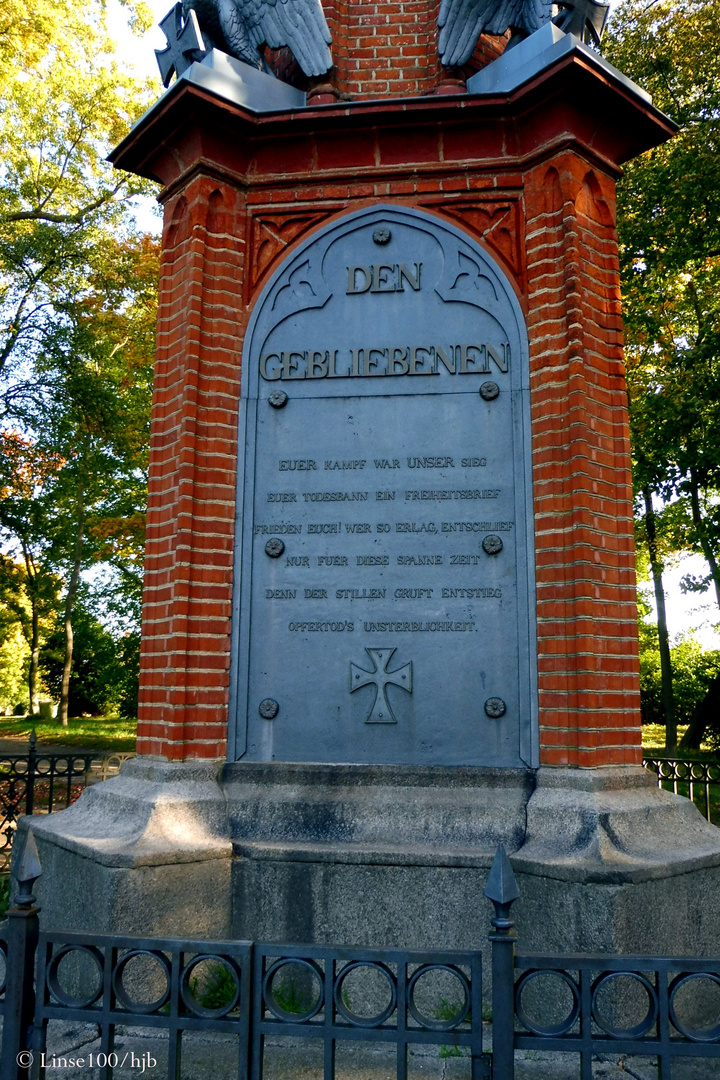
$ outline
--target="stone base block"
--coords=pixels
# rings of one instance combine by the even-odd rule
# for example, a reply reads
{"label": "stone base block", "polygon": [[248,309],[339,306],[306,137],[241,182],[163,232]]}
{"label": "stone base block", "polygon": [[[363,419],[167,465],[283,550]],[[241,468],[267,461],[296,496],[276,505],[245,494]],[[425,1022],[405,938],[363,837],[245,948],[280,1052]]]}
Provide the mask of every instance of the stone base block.
{"label": "stone base block", "polygon": [[230,928],[232,847],[229,841],[225,799],[219,783],[221,763],[173,764],[149,757],[132,759],[123,764],[120,775],[86,790],[77,802],[63,812],[21,819],[21,830],[32,824],[44,872],[36,885],[43,929],[87,930],[144,935],[214,938],[226,936]]}
{"label": "stone base block", "polygon": [[720,927],[715,916],[720,900],[720,835],[687,800],[658,790],[652,775],[635,768],[520,771],[271,764],[175,765],[148,758],[124,764],[120,776],[88,790],[68,812],[32,819],[45,872],[38,885],[44,927],[183,936],[234,937],[292,943],[327,943],[382,947],[486,949],[491,905],[481,895],[498,842],[506,844],[522,893],[514,909],[522,951],[655,953],[720,955]]}

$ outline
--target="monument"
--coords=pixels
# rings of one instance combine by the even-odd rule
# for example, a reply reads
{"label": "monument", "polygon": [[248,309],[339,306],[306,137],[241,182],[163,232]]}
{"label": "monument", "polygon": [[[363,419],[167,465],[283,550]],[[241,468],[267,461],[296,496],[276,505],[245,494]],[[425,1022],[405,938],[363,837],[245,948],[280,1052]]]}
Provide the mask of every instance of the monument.
{"label": "monument", "polygon": [[567,4],[554,24],[550,5],[520,5],[508,50],[500,39],[491,5],[477,5],[468,27],[451,3],[427,4],[410,24],[397,0],[313,8],[317,57],[332,39],[332,69],[304,57],[305,44],[253,24],[247,32],[272,47],[242,60],[210,46],[220,32],[203,8],[177,9],[163,22],[170,44],[159,60],[169,88],[111,156],[116,166],[159,181],[165,210],[147,541],[138,755],[117,778],[88,790],[72,809],[37,822],[47,925],[372,945],[481,947],[487,930],[481,890],[497,844],[504,842],[522,887],[516,915],[527,948],[689,952],[719,949],[710,913],[720,878],[720,834],[687,801],[660,791],[641,765],[631,489],[613,189],[623,162],[670,137],[674,125],[589,45],[602,31],[603,5]]}

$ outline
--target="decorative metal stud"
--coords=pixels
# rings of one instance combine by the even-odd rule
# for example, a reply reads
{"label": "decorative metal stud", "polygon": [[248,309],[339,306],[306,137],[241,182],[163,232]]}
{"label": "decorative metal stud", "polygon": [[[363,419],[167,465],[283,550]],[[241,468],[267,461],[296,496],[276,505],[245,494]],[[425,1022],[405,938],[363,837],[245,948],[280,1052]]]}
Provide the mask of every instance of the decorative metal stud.
{"label": "decorative metal stud", "polygon": [[279,704],[274,699],[266,698],[261,701],[259,707],[259,713],[262,718],[268,720],[275,719],[279,711]]}
{"label": "decorative metal stud", "polygon": [[497,555],[503,548],[503,544],[502,540],[498,535],[490,534],[483,539],[482,543],[482,547],[486,554],[491,555]]}
{"label": "decorative metal stud", "polygon": [[383,246],[389,243],[392,234],[388,228],[383,226],[380,226],[373,231],[373,241],[377,244]]}
{"label": "decorative metal stud", "polygon": [[485,702],[484,709],[487,716],[493,719],[497,719],[503,716],[506,711],[506,705],[502,698],[496,697],[492,697]]}
{"label": "decorative metal stud", "polygon": [[285,546],[283,541],[280,538],[274,537],[269,539],[265,545],[265,551],[268,556],[272,558],[279,558],[285,552]]}
{"label": "decorative metal stud", "polygon": [[281,409],[287,404],[288,396],[283,390],[274,390],[269,396],[268,401],[271,406],[276,409]]}
{"label": "decorative metal stud", "polygon": [[481,384],[479,391],[482,398],[487,401],[493,400],[499,396],[500,389],[497,383],[493,381],[486,381]]}

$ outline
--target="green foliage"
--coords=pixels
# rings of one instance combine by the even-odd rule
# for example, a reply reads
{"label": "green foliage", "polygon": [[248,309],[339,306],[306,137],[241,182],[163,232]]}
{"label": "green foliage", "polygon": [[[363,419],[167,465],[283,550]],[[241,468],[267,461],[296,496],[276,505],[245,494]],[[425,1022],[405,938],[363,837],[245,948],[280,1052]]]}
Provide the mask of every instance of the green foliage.
{"label": "green foliage", "polygon": [[677,136],[628,165],[618,189],[618,218],[629,396],[636,490],[648,487],[666,503],[664,534],[666,550],[700,552],[708,563],[708,574],[693,584],[704,589],[713,584],[720,604],[720,272],[720,26],[720,0],[625,0],[614,13],[606,47],[607,58],[653,94],[654,104],[669,113],[681,126]]}
{"label": "green foliage", "polygon": [[140,631],[126,632],[116,644],[116,656],[120,666],[118,710],[121,717],[131,719],[137,719],[138,711],[139,678],[140,660]]}
{"label": "green foliage", "polygon": [[[714,676],[720,672],[720,650],[705,650],[691,634],[679,639],[671,648],[671,657],[673,672],[673,684],[678,724],[683,725],[689,724],[695,710],[706,694]],[[657,644],[657,627],[640,622],[640,666],[641,712],[643,724],[664,724],[661,693],[660,660]]]}
{"label": "green foliage", "polygon": [[[459,1009],[458,1003],[452,1003],[443,998],[440,1002],[437,1008],[433,1010],[434,1015],[434,1019],[447,1022],[452,1021],[457,1017]],[[455,1045],[441,1045],[439,1049],[439,1057],[442,1061],[446,1059],[469,1057],[470,1053],[469,1049]],[[472,1023],[472,1015],[469,1011],[465,1023]]]}
{"label": "green foliage", "polygon": [[191,996],[204,1008],[214,1010],[224,1008],[230,1004],[235,996],[237,989],[237,981],[225,963],[217,962],[213,963],[208,961],[203,966],[202,979],[195,976],[191,977],[190,984]]}
{"label": "green foliage", "polygon": [[27,697],[27,687],[26,683],[29,654],[28,646],[22,635],[20,628],[16,623],[9,632],[5,634],[0,649],[0,708],[4,709],[15,706],[20,700]]}
{"label": "green foliage", "polygon": [[314,1005],[314,1000],[311,994],[300,986],[299,981],[284,972],[280,977],[276,976],[272,982],[271,994],[274,1001],[280,1010],[292,1015],[302,1015],[308,1012]]}
{"label": "green foliage", "polygon": [[9,906],[10,896],[10,887],[11,881],[9,873],[0,874],[0,920],[5,918]]}
{"label": "green foliage", "polygon": [[[63,625],[70,623],[83,572],[91,565],[109,565],[115,575],[117,609],[122,607],[127,631],[136,630],[141,578],[159,246],[153,238],[136,234],[131,200],[154,186],[115,171],[105,158],[155,96],[154,85],[129,77],[118,64],[106,29],[104,0],[83,3],[8,0],[0,12],[0,56],[4,63],[0,110],[0,436],[3,440],[0,482],[0,543],[25,577],[14,582],[14,613],[30,646],[29,693],[37,700],[37,652],[52,628],[43,620],[59,611],[58,590],[64,593]],[[75,687],[77,707],[116,706],[132,712],[133,689],[124,671],[125,687],[112,692],[102,649],[93,653],[103,670],[90,687],[86,671]],[[138,30],[150,25],[150,9],[140,0],[122,0]],[[125,642],[123,660],[134,670],[132,642]]]}
{"label": "green foliage", "polygon": [[[74,659],[70,682],[69,708],[72,715],[103,715],[119,711],[121,701],[127,692],[127,673],[123,668],[122,650],[110,632],[82,606],[77,606],[73,619],[74,643]],[[48,637],[41,651],[41,665],[47,690],[57,700],[60,696],[65,649],[64,630],[58,626]]]}
{"label": "green foliage", "polygon": [[122,753],[131,753],[135,751],[136,733],[136,722],[114,716],[102,718],[70,718],[68,728],[60,728],[56,721],[42,722],[27,716],[21,718],[11,717],[0,717],[0,738],[8,738],[26,742],[34,729],[41,746],[71,745],[92,750]]}

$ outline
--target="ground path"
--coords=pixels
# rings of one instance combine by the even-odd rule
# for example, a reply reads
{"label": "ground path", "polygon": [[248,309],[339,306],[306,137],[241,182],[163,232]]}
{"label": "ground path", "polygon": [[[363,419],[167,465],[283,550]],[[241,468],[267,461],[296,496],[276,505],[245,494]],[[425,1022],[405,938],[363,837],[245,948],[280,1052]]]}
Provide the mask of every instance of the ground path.
{"label": "ground path", "polygon": [[[58,1023],[55,1030],[51,1030],[46,1058],[46,1080],[96,1080],[100,1070],[90,1066],[90,1055],[97,1055],[100,1045],[91,1027],[62,1026]],[[163,1079],[167,1076],[167,1041],[137,1028],[117,1028],[115,1049],[122,1064],[113,1071],[114,1080]],[[183,1038],[182,1080],[235,1080],[237,1067],[231,1037],[194,1034]],[[266,1048],[263,1080],[323,1080],[321,1040],[288,1040],[281,1046],[278,1040]],[[336,1080],[396,1080],[393,1051],[385,1048],[374,1050],[353,1043],[338,1048],[336,1062]],[[576,1080],[579,1076],[579,1058],[571,1054],[520,1052],[516,1055],[515,1080]],[[420,1047],[408,1056],[408,1080],[470,1080],[470,1062],[468,1058],[439,1056],[437,1047]],[[618,1055],[602,1055],[593,1063],[593,1080],[657,1080],[655,1058],[622,1058]],[[672,1080],[720,1080],[720,1059],[690,1059],[673,1062]],[[83,1066],[68,1067],[69,1057],[83,1059]],[[491,1028],[487,1028],[486,1050],[491,1048]],[[53,1054],[58,1064],[53,1068]]]}

